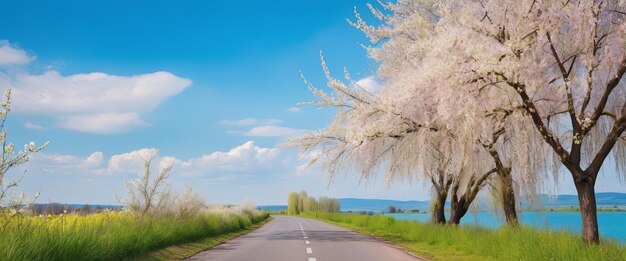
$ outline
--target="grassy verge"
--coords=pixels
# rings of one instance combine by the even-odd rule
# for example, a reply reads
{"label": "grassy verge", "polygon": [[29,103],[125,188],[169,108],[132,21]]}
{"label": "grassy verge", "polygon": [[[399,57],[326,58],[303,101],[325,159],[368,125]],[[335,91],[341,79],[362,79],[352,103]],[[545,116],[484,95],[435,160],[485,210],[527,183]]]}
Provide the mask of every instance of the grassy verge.
{"label": "grassy verge", "polygon": [[136,261],[168,260],[181,260],[192,256],[201,252],[212,248],[228,240],[236,238],[255,230],[271,220],[271,218],[268,218],[258,223],[254,224],[248,228],[238,231],[216,236],[210,236],[195,242],[194,242],[171,246],[158,250],[137,258]]}
{"label": "grassy verge", "polygon": [[215,237],[229,233],[243,230],[266,219],[269,214],[246,215],[231,213],[209,213],[187,218],[157,217],[139,219],[127,213],[119,212],[110,212],[85,216],[73,215],[41,217],[23,217],[13,220],[0,234],[0,259],[7,260],[128,260],[168,246],[192,242],[209,237]]}
{"label": "grassy verge", "polygon": [[586,246],[577,236],[567,232],[541,230],[525,227],[517,229],[502,228],[497,230],[492,230],[470,226],[461,226],[457,227],[426,224],[414,221],[398,221],[386,216],[373,216],[353,214],[311,214],[305,213],[300,216],[318,219],[387,240],[397,244],[417,255],[434,260],[626,260],[626,247],[620,245],[613,241],[604,241],[600,246]]}

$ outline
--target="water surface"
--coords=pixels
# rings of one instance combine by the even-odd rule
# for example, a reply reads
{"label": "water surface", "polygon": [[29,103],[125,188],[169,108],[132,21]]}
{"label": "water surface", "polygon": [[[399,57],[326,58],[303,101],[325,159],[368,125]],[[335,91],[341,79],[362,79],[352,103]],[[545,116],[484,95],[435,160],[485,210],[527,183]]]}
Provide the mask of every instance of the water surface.
{"label": "water surface", "polygon": [[[528,225],[539,228],[545,228],[559,230],[566,230],[577,234],[581,234],[582,223],[580,214],[575,212],[522,212],[519,217],[522,224]],[[598,212],[598,219],[601,237],[614,239],[626,245],[626,212]],[[502,225],[504,222],[503,218],[497,217],[493,213],[485,212],[469,213],[461,220],[461,224],[468,224],[477,225],[489,228],[496,228]],[[413,214],[395,213],[393,214],[385,214],[399,220],[415,220],[423,222],[430,222],[430,214]]]}

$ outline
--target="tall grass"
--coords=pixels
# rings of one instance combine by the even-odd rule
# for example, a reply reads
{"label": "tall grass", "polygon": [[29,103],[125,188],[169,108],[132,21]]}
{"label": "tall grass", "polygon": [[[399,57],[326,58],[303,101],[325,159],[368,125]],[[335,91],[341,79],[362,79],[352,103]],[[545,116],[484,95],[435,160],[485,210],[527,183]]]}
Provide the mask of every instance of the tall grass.
{"label": "tall grass", "polygon": [[182,218],[162,216],[139,218],[127,212],[110,212],[83,216],[70,214],[70,215],[29,217],[25,216],[14,219],[6,229],[0,232],[0,259],[5,260],[127,260],[154,250],[171,245],[185,243],[244,229],[267,218],[269,214],[250,211],[246,213],[242,211],[210,211],[205,213],[191,217]]}
{"label": "tall grass", "polygon": [[353,214],[306,213],[302,216],[320,219],[372,234],[400,244],[409,250],[419,255],[437,260],[626,260],[626,247],[613,241],[603,241],[601,245],[593,246],[584,244],[578,236],[564,231],[541,230],[527,227],[516,229],[504,228],[493,230],[472,226],[445,226],[421,223],[416,221],[399,221],[389,217],[376,215],[372,216]]}

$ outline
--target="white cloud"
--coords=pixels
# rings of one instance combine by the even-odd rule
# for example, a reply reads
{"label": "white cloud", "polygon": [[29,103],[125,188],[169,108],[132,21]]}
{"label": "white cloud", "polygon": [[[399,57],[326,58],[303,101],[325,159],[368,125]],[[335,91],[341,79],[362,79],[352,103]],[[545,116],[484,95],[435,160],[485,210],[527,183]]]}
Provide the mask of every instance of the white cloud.
{"label": "white cloud", "polygon": [[52,154],[47,154],[42,152],[31,155],[31,161],[26,164],[28,171],[34,166],[34,170],[28,172],[32,172],[36,173],[40,171],[49,173],[70,174],[74,174],[97,173],[101,172],[100,168],[102,164],[104,156],[102,152],[97,151],[86,157],[72,155]]}
{"label": "white cloud", "polygon": [[267,148],[256,146],[252,140],[227,151],[217,151],[185,160],[170,156],[158,156],[159,150],[155,148],[144,148],[124,153],[112,155],[105,164],[104,153],[97,151],[85,157],[73,155],[49,154],[42,152],[34,154],[29,162],[22,167],[36,174],[38,172],[83,175],[87,174],[98,175],[114,175],[139,174],[144,168],[145,159],[153,158],[154,167],[161,169],[169,164],[174,164],[173,173],[177,175],[190,176],[209,175],[214,177],[245,173],[250,174],[261,173],[265,170],[277,169],[284,165],[279,158],[281,151],[277,148]]}
{"label": "white cloud", "polygon": [[142,112],[152,110],[168,98],[181,92],[191,84],[190,80],[178,77],[168,72],[159,72],[130,76],[119,76],[100,73],[77,74],[64,77],[55,71],[48,71],[40,75],[21,74],[16,76],[14,82],[14,98],[15,108],[21,112],[52,115],[57,114],[90,114],[136,112]]}
{"label": "white cloud", "polygon": [[[144,166],[144,160],[154,158],[153,163],[157,164],[161,169],[170,164],[174,165],[173,172],[183,176],[218,175],[228,175],[240,173],[247,173],[249,174],[258,173],[264,170],[276,169],[286,165],[280,161],[281,150],[277,148],[267,148],[256,146],[255,141],[249,141],[241,145],[233,148],[227,151],[217,151],[197,157],[184,160],[171,156],[167,156],[157,157],[159,150],[155,148],[144,148],[125,153],[117,154],[113,155],[109,160],[106,170],[107,174],[126,173],[140,173]],[[102,157],[102,154],[96,155],[93,154],[84,161],[97,161],[97,156]],[[57,164],[62,164],[64,161],[58,161]]]}
{"label": "white cloud", "polygon": [[[157,107],[167,99],[182,92],[191,85],[191,80],[182,78],[165,71],[137,75],[125,76],[113,75],[97,72],[64,76],[58,72],[52,70],[38,75],[22,72],[14,72],[0,73],[0,89],[13,88],[13,102],[15,111],[28,114],[49,116],[57,120],[62,128],[83,132],[98,133],[117,133],[129,131],[138,127],[149,126],[141,118],[142,113],[148,112]],[[27,63],[33,59],[27,56],[25,52],[6,43],[0,43],[0,64]]]}
{"label": "white cloud", "polygon": [[272,125],[265,125],[263,126],[258,126],[253,128],[248,131],[244,132],[244,136],[259,137],[282,137],[293,136],[298,134],[302,132],[301,130],[291,128],[283,127]]}
{"label": "white cloud", "polygon": [[88,167],[98,167],[102,164],[104,157],[102,152],[94,152],[83,161],[83,164]]}
{"label": "white cloud", "polygon": [[382,86],[376,76],[369,76],[368,77],[361,79],[354,83],[354,84],[363,89],[371,93],[374,93],[379,91]]}
{"label": "white cloud", "polygon": [[248,172],[252,173],[264,169],[275,167],[274,160],[277,159],[280,153],[280,149],[276,148],[265,148],[256,146],[254,141],[249,141],[226,152],[218,151],[185,161],[177,161],[178,165],[183,173],[192,175],[205,174],[214,174],[217,172],[239,172]]}
{"label": "white cloud", "polygon": [[155,148],[145,148],[125,153],[113,155],[108,162],[108,172],[138,172],[142,170],[144,165],[145,160],[147,160],[157,156],[159,152],[159,150]]}
{"label": "white cloud", "polygon": [[282,121],[277,119],[264,119],[248,118],[244,118],[246,119],[234,120],[224,120],[220,122],[221,124],[229,126],[250,126],[267,125],[271,125],[278,124],[282,123]]}
{"label": "white cloud", "polygon": [[150,125],[143,121],[137,113],[106,113],[102,114],[85,115],[75,116],[71,116],[60,120],[61,127],[72,130],[93,133],[122,133],[136,127],[144,127]]}
{"label": "white cloud", "polygon": [[24,125],[25,128],[29,129],[40,130],[44,130],[45,128],[43,126],[30,122],[25,122]]}
{"label": "white cloud", "polygon": [[0,65],[9,65],[26,64],[30,62],[36,58],[34,57],[29,57],[25,51],[15,46],[11,45],[9,41],[5,40],[0,40]]}
{"label": "white cloud", "polygon": [[290,113],[291,112],[298,113],[302,111],[302,109],[298,107],[291,107],[287,109]]}

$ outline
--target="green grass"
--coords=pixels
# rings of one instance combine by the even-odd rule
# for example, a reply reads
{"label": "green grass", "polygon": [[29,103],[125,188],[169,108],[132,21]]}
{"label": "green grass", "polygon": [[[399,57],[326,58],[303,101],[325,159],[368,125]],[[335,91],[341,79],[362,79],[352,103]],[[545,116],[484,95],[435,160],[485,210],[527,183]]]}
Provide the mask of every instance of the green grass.
{"label": "green grass", "polygon": [[444,226],[422,223],[415,221],[397,221],[390,217],[375,215],[371,216],[354,214],[328,214],[324,213],[314,214],[305,213],[300,216],[322,220],[390,241],[399,245],[419,256],[435,260],[601,260],[626,260],[626,247],[620,245],[614,241],[603,241],[601,245],[591,246],[584,244],[578,235],[560,231],[540,230],[527,227],[522,227],[518,229],[503,228],[494,230],[471,226]]}
{"label": "green grass", "polygon": [[251,226],[243,230],[228,233],[217,236],[210,236],[195,242],[188,243],[170,246],[147,254],[139,257],[134,260],[138,261],[168,260],[182,260],[192,256],[198,253],[212,248],[226,241],[246,234],[260,227],[272,219],[268,218]]}
{"label": "green grass", "polygon": [[204,214],[184,219],[171,217],[157,217],[138,219],[128,213],[111,212],[84,216],[72,215],[45,217],[22,217],[13,221],[10,225],[0,232],[0,259],[5,260],[129,260],[161,248],[173,245],[192,242],[250,228],[252,224],[260,222],[268,217],[266,213],[254,216],[242,215],[231,213],[224,213]]}

